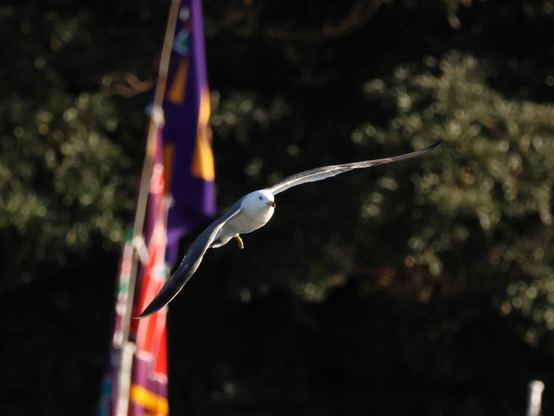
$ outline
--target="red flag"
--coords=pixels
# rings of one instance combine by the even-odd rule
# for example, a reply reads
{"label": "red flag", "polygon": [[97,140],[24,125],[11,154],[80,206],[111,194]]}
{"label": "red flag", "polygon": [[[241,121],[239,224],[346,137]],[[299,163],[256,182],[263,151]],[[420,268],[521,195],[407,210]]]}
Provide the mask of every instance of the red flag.
{"label": "red flag", "polygon": [[[134,416],[155,415],[167,415],[169,411],[167,397],[167,356],[166,311],[162,310],[150,317],[132,321],[130,338],[134,338],[136,345],[130,390],[130,415]],[[145,234],[145,239],[148,249],[148,263],[144,265],[137,286],[137,295],[134,310],[141,311],[146,307],[165,283],[167,272],[165,261],[165,253],[167,242],[167,201],[165,197],[164,174],[161,131],[158,130],[156,148],[150,187],[147,216],[147,226]]]}

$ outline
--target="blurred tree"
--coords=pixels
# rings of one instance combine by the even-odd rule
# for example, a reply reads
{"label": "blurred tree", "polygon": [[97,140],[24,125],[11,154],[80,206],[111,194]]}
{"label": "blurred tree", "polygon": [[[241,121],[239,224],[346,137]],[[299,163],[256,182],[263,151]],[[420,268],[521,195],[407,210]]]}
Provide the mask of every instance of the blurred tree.
{"label": "blurred tree", "polygon": [[[552,300],[552,230],[551,197],[554,148],[550,139],[554,133],[554,107],[530,102],[509,101],[485,85],[485,72],[474,57],[452,53],[437,63],[434,59],[426,59],[428,70],[419,65],[399,66],[388,84],[378,79],[365,84],[365,89],[369,96],[380,99],[385,106],[395,106],[399,115],[391,121],[389,130],[377,129],[369,124],[362,125],[355,137],[361,141],[373,140],[389,142],[411,139],[414,144],[440,136],[449,142],[440,150],[440,163],[422,175],[411,175],[416,187],[415,204],[422,206],[410,212],[417,225],[411,228],[414,232],[408,243],[414,254],[404,260],[408,267],[424,264],[437,279],[438,286],[447,294],[461,279],[469,289],[489,292],[508,287],[509,302],[502,303],[501,310],[506,315],[513,307],[532,317],[542,326],[553,327],[553,312],[546,302],[532,303],[541,294]],[[368,217],[380,217],[384,211],[377,204],[367,206]],[[526,332],[526,341],[536,342],[535,332]],[[441,72],[439,76],[432,74],[436,64]],[[472,262],[468,262],[466,256],[470,253]]]}
{"label": "blurred tree", "polygon": [[[121,60],[122,52],[99,46],[103,37],[116,37],[122,4],[112,6],[115,12],[110,20],[102,20],[108,4],[99,3],[89,10],[80,9],[76,4],[66,8],[62,2],[41,3],[22,2],[15,6],[3,6],[1,10],[2,78],[10,81],[2,84],[0,160],[0,232],[2,244],[3,267],[0,294],[6,287],[21,284],[21,275],[28,282],[36,268],[42,261],[55,260],[63,266],[71,253],[85,254],[90,247],[101,244],[107,249],[123,240],[123,221],[132,206],[137,168],[142,150],[136,146],[136,141],[143,143],[143,119],[139,113],[144,99],[129,103],[123,112],[117,108],[117,100],[108,98],[112,90],[133,96],[133,92],[115,81],[121,77],[110,61],[116,54]],[[140,55],[129,66],[135,73],[144,65],[145,57]],[[136,92],[146,91],[149,86],[134,82]],[[132,82],[137,76],[127,75]]]}

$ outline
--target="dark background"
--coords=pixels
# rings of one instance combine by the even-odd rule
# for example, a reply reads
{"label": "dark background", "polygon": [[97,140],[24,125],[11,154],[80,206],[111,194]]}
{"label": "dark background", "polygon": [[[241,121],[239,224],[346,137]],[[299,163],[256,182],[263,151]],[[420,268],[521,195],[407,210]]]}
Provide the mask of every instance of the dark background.
{"label": "dark background", "polygon": [[[276,215],[266,227],[244,237],[245,251],[232,244],[208,252],[196,275],[169,308],[169,398],[171,415],[524,415],[529,380],[545,381],[544,414],[552,414],[554,301],[551,195],[554,175],[554,5],[552,1],[470,0],[279,0],[205,1],[203,5],[211,99],[218,206],[221,214],[246,192],[265,187],[284,176],[314,167],[401,154],[444,140],[442,147],[418,160],[356,172],[279,194]],[[161,47],[170,2],[134,1],[21,0],[0,5],[0,415],[95,415],[110,340],[117,266],[126,225],[131,213],[145,146],[146,106]],[[183,253],[201,229],[181,241]]]}

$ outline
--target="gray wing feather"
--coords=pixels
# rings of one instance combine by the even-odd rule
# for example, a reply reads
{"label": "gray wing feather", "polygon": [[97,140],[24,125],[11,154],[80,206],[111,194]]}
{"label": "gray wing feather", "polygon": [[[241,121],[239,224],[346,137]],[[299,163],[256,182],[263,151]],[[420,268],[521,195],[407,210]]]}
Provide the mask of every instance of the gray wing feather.
{"label": "gray wing feather", "polygon": [[439,146],[443,142],[440,140],[430,146],[424,149],[406,154],[393,157],[345,164],[322,167],[302,172],[283,179],[268,189],[274,195],[275,195],[295,186],[310,182],[320,181],[354,169],[366,168],[405,160],[421,156],[429,152]]}
{"label": "gray wing feather", "polygon": [[137,318],[143,318],[151,315],[158,311],[170,302],[181,290],[187,282],[193,275],[199,266],[205,253],[213,242],[218,232],[228,220],[241,212],[240,207],[242,199],[230,208],[224,216],[215,221],[202,232],[191,245],[182,262],[176,271],[164,285],[152,301]]}

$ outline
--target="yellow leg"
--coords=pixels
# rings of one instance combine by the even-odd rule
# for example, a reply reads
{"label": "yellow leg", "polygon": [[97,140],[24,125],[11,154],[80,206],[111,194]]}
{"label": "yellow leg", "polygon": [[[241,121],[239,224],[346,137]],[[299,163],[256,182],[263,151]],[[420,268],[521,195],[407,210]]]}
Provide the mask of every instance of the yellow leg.
{"label": "yellow leg", "polygon": [[240,249],[244,249],[244,245],[243,241],[239,235],[238,235],[234,237],[237,241],[238,245]]}

